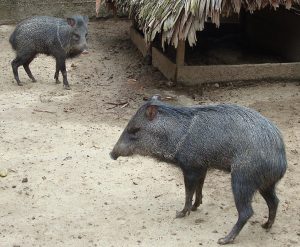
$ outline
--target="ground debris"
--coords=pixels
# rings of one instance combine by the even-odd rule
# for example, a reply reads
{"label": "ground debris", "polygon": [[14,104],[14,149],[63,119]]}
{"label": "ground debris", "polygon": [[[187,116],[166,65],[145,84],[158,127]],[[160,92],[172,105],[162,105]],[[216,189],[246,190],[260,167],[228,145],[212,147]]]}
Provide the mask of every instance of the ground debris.
{"label": "ground debris", "polygon": [[119,102],[106,102],[106,104],[111,105],[113,106],[108,108],[105,110],[109,110],[117,107],[120,106],[120,108],[124,108],[128,106],[129,104],[129,102],[127,101],[123,101]]}
{"label": "ground debris", "polygon": [[35,109],[32,111],[37,112],[48,113],[52,114],[56,114],[56,112],[49,111],[45,110]]}
{"label": "ground debris", "polygon": [[6,169],[0,169],[0,177],[6,177],[8,174],[8,170]]}

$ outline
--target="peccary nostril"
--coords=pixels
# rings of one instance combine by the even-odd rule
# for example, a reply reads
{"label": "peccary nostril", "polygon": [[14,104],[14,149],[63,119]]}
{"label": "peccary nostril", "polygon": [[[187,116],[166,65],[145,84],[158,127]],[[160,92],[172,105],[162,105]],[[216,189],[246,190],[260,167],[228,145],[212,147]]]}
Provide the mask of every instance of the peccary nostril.
{"label": "peccary nostril", "polygon": [[111,159],[116,160],[117,160],[118,157],[115,153],[111,152],[110,151],[110,155]]}

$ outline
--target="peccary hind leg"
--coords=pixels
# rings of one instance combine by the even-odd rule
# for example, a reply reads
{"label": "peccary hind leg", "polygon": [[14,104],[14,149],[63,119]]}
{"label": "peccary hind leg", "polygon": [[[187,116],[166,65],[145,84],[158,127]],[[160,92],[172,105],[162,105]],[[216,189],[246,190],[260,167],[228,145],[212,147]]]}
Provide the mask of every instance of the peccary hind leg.
{"label": "peccary hind leg", "polygon": [[255,188],[251,183],[242,180],[244,178],[238,179],[239,176],[236,176],[232,175],[232,188],[234,196],[236,206],[238,213],[238,220],[234,226],[229,234],[223,238],[219,239],[218,243],[223,245],[225,244],[232,243],[241,230],[248,220],[253,214],[253,210],[251,204],[252,198],[256,189]]}
{"label": "peccary hind leg", "polygon": [[196,188],[195,199],[195,201],[193,205],[191,210],[194,211],[196,211],[198,207],[199,207],[201,203],[202,205],[202,190],[203,186],[207,171],[206,170],[202,172],[199,179],[199,182]]}
{"label": "peccary hind leg", "polygon": [[23,64],[23,60],[19,57],[16,57],[12,62],[11,64],[12,66],[14,77],[17,82],[18,85],[21,86],[23,85],[20,80],[19,77],[18,71],[18,67],[22,65]]}
{"label": "peccary hind leg", "polygon": [[29,68],[29,65],[34,58],[34,55],[30,54],[22,54],[21,56],[17,55],[17,57],[13,60],[11,64],[12,66],[14,77],[20,87],[21,86],[23,85],[19,79],[18,68],[23,65],[24,68],[26,72],[32,81],[36,81],[31,72]]}
{"label": "peccary hind leg", "polygon": [[275,184],[274,184],[268,188],[264,190],[260,190],[261,195],[262,195],[266,202],[268,206],[269,210],[269,216],[267,222],[262,225],[262,227],[266,229],[270,229],[272,226],[275,220],[277,210],[279,201],[276,195],[275,188]]}
{"label": "peccary hind leg", "polygon": [[31,63],[34,58],[34,56],[30,58],[27,62],[23,64],[23,66],[26,72],[30,79],[34,82],[36,82],[36,80],[32,74],[30,68],[29,69],[29,64]]}
{"label": "peccary hind leg", "polygon": [[20,66],[20,62],[19,62],[18,58],[16,58],[11,62],[13,63],[11,63],[14,76],[15,80],[16,80],[18,85],[21,86],[23,85],[20,80],[19,78],[18,71],[18,67]]}
{"label": "peccary hind leg", "polygon": [[176,218],[180,218],[185,217],[186,213],[187,214],[189,215],[192,208],[192,199],[194,194],[196,190],[196,188],[199,182],[199,176],[197,173],[191,172],[183,172],[184,174],[185,193],[185,204],[184,209],[176,213]]}

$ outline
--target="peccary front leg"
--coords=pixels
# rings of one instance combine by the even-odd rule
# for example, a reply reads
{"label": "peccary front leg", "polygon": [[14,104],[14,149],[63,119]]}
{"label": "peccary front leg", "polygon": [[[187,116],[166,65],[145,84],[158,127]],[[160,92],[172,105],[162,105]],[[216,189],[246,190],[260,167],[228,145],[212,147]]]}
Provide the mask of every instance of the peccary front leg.
{"label": "peccary front leg", "polygon": [[193,205],[191,210],[194,211],[196,211],[198,207],[199,207],[201,203],[202,205],[202,190],[204,182],[206,176],[207,170],[203,170],[203,171],[200,175],[199,182],[196,188],[195,199],[195,201]]}
{"label": "peccary front leg", "polygon": [[[60,59],[57,59],[58,66],[60,71],[61,71],[63,78],[63,85],[65,89],[69,90],[71,89],[68,82],[67,77],[67,73],[66,68],[65,59],[64,59],[58,58]],[[58,75],[57,73],[57,77],[58,79]]]}
{"label": "peccary front leg", "polygon": [[56,69],[54,77],[55,81],[56,79],[56,84],[59,84],[60,83],[59,79],[59,75],[60,67],[58,62],[56,59]]}
{"label": "peccary front leg", "polygon": [[185,205],[182,211],[176,212],[176,218],[180,218],[185,217],[186,213],[187,214],[189,215],[192,208],[192,202],[193,196],[195,192],[197,185],[199,181],[199,177],[196,173],[190,172],[184,172],[184,176],[185,192]]}

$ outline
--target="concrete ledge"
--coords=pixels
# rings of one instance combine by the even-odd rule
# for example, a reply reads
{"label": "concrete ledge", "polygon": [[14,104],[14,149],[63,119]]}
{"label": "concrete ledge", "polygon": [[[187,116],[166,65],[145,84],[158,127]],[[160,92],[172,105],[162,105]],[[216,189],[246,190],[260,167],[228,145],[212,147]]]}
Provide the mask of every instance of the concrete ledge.
{"label": "concrete ledge", "polygon": [[204,83],[228,82],[241,81],[246,81],[268,79],[300,79],[300,63],[278,63],[256,64],[228,65],[188,66],[178,66],[177,73],[177,81],[185,85],[196,85]]}
{"label": "concrete ledge", "polygon": [[145,58],[150,53],[149,49],[144,40],[144,37],[133,27],[131,27],[130,30],[130,37],[132,41],[138,49],[142,54]]}
{"label": "concrete ledge", "polygon": [[95,0],[46,0],[42,1],[38,0],[0,0],[0,24],[16,23],[26,18],[36,15],[46,15],[60,17],[67,17],[76,14],[86,15],[90,17],[95,15]]}
{"label": "concrete ledge", "polygon": [[176,73],[177,67],[175,63],[174,63],[170,60],[162,53],[156,48],[154,47],[152,47],[152,65],[160,70],[163,75],[168,79],[174,81],[176,81]]}

